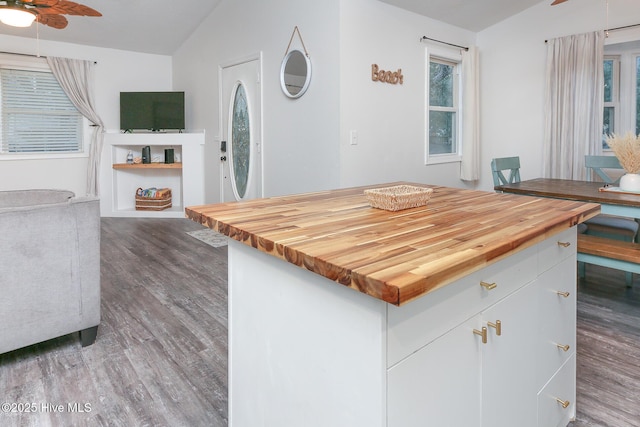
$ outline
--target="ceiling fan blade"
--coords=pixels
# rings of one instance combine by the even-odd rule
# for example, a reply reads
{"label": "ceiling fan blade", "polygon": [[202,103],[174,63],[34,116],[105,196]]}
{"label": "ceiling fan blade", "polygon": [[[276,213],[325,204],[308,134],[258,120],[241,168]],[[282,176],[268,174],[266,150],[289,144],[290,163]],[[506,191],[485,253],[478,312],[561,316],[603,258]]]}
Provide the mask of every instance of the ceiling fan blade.
{"label": "ceiling fan blade", "polygon": [[[61,14],[79,16],[102,16],[101,13],[87,6],[75,2],[64,0],[24,0],[24,3],[30,4],[38,8],[38,11],[44,14],[50,15],[55,14]],[[46,7],[39,8],[36,6],[44,6]]]}
{"label": "ceiling fan blade", "polygon": [[569,0],[556,0],[551,3],[552,7],[553,5],[557,5],[565,2]]}
{"label": "ceiling fan blade", "polygon": [[31,5],[36,6],[36,5],[47,6],[53,6],[59,2],[59,0],[21,0],[22,3]]}
{"label": "ceiling fan blade", "polygon": [[38,9],[38,22],[44,25],[46,25],[56,29],[64,29],[68,24],[68,20],[64,16],[57,14],[44,14]]}

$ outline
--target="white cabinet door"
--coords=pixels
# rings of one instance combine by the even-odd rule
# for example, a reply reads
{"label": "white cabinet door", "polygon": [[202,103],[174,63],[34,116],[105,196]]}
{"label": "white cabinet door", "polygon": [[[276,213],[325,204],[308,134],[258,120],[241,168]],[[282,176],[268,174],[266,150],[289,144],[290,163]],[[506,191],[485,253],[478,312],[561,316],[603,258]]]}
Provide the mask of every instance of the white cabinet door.
{"label": "white cabinet door", "polygon": [[477,315],[471,320],[464,323],[407,358],[388,370],[388,427],[422,427],[427,426],[450,427],[479,427],[481,418],[480,413],[480,355],[482,343],[480,337],[473,334],[473,329],[480,329],[480,319]]}
{"label": "white cabinet door", "polygon": [[[487,344],[482,346],[482,425],[489,427],[510,427],[516,425],[520,427],[536,427],[536,385],[535,352],[537,341],[537,326],[536,322],[538,292],[534,282],[524,287],[482,313],[483,324],[488,330]],[[496,327],[492,327],[489,323],[497,325],[500,321],[500,336]]]}

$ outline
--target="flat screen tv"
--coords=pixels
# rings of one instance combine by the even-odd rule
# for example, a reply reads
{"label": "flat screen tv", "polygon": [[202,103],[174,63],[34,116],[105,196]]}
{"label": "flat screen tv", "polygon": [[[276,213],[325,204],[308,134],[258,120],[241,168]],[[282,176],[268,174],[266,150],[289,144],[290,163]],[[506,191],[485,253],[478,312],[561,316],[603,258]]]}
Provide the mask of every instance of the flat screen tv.
{"label": "flat screen tv", "polygon": [[170,130],[183,130],[185,126],[184,101],[184,92],[120,92],[120,129],[126,132],[131,132],[135,130],[161,131]]}

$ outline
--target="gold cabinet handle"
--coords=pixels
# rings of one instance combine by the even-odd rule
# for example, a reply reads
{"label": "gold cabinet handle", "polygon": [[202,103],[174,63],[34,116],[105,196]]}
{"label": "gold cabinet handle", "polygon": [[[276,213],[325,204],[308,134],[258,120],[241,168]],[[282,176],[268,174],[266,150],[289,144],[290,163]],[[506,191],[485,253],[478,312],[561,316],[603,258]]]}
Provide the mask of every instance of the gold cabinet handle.
{"label": "gold cabinet handle", "polygon": [[480,331],[476,329],[473,330],[473,333],[482,337],[482,343],[485,344],[487,343],[487,328],[482,326],[481,331]]}
{"label": "gold cabinet handle", "polygon": [[556,398],[556,401],[561,404],[562,407],[566,409],[570,404],[570,401],[566,400],[563,400],[559,398]]}
{"label": "gold cabinet handle", "polygon": [[493,328],[496,330],[496,334],[497,336],[501,336],[501,321],[497,319],[495,323],[491,322],[488,322],[487,324],[488,326]]}
{"label": "gold cabinet handle", "polygon": [[564,345],[556,343],[556,345],[557,347],[565,352],[569,351],[570,347],[569,345]]}
{"label": "gold cabinet handle", "polygon": [[562,247],[566,248],[570,246],[572,244],[569,242],[562,242],[558,241],[557,244]]}
{"label": "gold cabinet handle", "polygon": [[498,285],[494,282],[495,283],[490,283],[482,281],[481,280],[480,285],[487,290],[491,290],[496,288],[497,286]]}
{"label": "gold cabinet handle", "polygon": [[557,293],[560,297],[561,296],[565,298],[567,298],[571,295],[569,294],[571,293],[562,291],[557,291]]}

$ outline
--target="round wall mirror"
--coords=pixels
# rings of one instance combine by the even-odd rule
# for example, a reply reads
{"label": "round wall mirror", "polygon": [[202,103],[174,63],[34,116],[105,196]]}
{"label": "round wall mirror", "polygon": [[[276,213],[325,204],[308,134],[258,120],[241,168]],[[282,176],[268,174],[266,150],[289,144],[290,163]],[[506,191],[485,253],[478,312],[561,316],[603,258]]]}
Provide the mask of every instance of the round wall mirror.
{"label": "round wall mirror", "polygon": [[283,60],[280,73],[281,87],[286,96],[293,98],[297,98],[303,95],[307,89],[309,85],[311,77],[311,64],[308,56],[299,50],[291,50]]}

